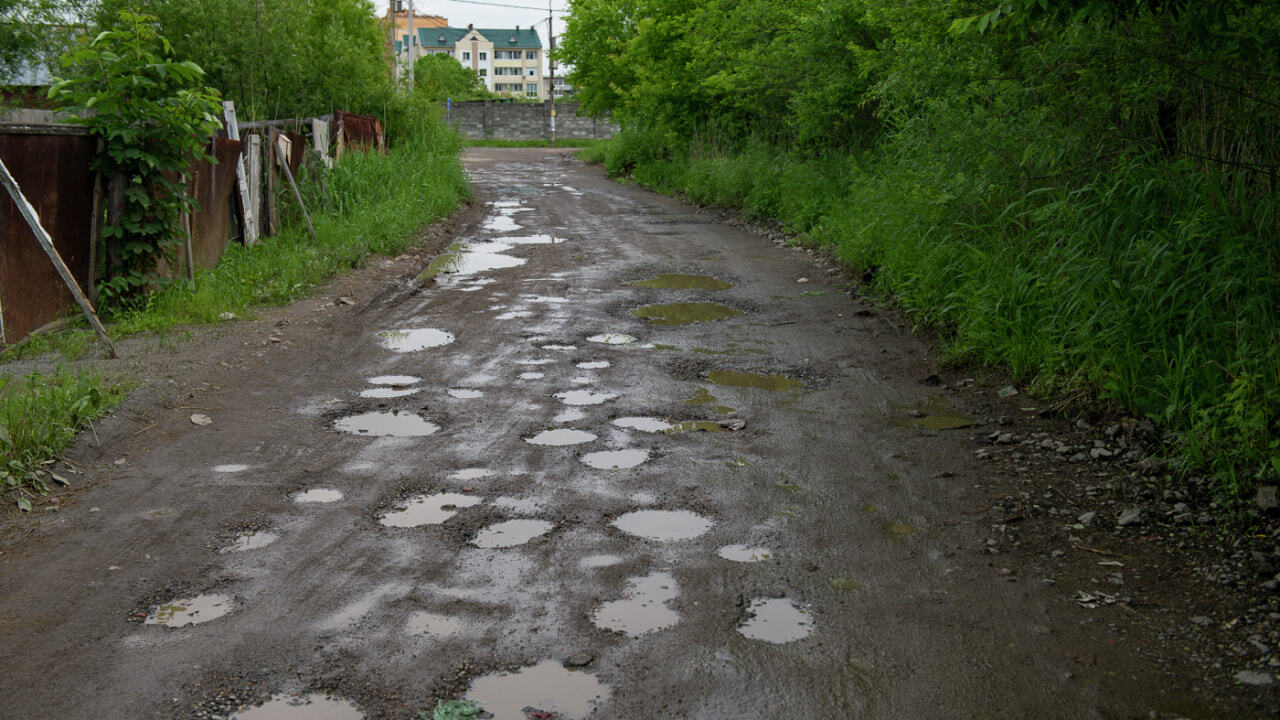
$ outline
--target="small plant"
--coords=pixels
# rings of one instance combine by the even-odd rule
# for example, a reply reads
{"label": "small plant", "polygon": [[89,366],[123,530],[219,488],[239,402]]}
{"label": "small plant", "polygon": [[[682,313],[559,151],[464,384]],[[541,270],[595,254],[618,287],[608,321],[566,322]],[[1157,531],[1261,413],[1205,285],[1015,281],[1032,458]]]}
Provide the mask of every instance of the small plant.
{"label": "small plant", "polygon": [[439,702],[431,715],[424,710],[418,713],[417,720],[470,720],[477,717],[482,710],[482,704],[463,700],[446,700]]}

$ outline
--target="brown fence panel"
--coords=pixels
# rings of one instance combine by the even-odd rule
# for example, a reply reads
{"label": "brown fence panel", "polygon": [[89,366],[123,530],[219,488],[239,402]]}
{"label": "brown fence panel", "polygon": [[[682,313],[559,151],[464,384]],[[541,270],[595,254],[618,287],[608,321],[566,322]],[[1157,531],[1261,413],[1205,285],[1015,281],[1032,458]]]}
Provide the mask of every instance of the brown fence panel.
{"label": "brown fence panel", "polygon": [[[42,223],[53,239],[55,247],[81,286],[87,287],[89,277],[93,191],[93,173],[89,168],[98,141],[77,128],[57,134],[13,133],[0,129],[0,156],[39,215]],[[61,317],[67,310],[75,307],[75,301],[8,194],[0,191],[0,304],[3,314],[4,342],[17,342],[39,327]]]}
{"label": "brown fence panel", "polygon": [[194,265],[198,268],[205,269],[214,267],[225,251],[232,221],[230,210],[230,200],[236,189],[236,163],[242,148],[242,142],[217,137],[214,151],[217,162],[215,166],[203,161],[195,163],[190,191],[201,207],[192,217],[192,236]]}
{"label": "brown fence panel", "polygon": [[334,116],[335,125],[340,128],[343,135],[345,144],[349,147],[359,147],[365,149],[382,149],[383,143],[383,129],[380,121],[376,116],[359,115],[342,111],[335,111]]}

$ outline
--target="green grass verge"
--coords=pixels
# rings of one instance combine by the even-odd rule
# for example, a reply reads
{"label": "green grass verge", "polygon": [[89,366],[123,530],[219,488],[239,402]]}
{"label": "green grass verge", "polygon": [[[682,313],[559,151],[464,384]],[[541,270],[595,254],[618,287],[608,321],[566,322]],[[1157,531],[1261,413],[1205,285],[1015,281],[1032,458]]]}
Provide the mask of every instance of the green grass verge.
{"label": "green grass verge", "polygon": [[67,482],[48,468],[52,458],[69,446],[79,431],[109,412],[124,398],[127,388],[125,384],[111,381],[96,373],[60,369],[48,374],[33,373],[25,376],[0,375],[0,491],[14,495],[20,509],[31,510],[29,494],[46,492],[48,482]]}
{"label": "green grass verge", "polygon": [[557,139],[554,144],[548,140],[514,140],[480,139],[475,140],[469,139],[464,142],[469,147],[520,148],[537,148],[554,147],[577,148],[587,148],[602,144],[604,140],[590,139]]}

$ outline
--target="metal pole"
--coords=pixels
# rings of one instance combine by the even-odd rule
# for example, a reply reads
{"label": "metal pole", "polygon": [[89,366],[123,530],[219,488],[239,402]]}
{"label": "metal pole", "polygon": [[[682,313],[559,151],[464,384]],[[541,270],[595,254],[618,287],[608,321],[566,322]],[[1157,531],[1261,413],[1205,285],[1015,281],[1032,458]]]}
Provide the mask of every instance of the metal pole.
{"label": "metal pole", "polygon": [[556,132],[555,77],[555,70],[554,51],[555,47],[554,38],[553,19],[552,0],[548,0],[548,30],[550,55],[548,55],[550,76],[549,90],[551,106],[550,113],[550,143],[554,147],[556,139]]}

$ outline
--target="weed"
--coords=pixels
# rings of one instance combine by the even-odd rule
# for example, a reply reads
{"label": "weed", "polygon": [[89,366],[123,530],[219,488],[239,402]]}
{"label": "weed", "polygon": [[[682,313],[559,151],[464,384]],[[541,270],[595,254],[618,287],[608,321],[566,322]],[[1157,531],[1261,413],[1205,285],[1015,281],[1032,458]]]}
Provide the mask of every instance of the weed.
{"label": "weed", "polygon": [[477,717],[482,710],[482,704],[463,700],[445,700],[439,701],[431,716],[424,710],[418,712],[416,720],[471,720]]}

